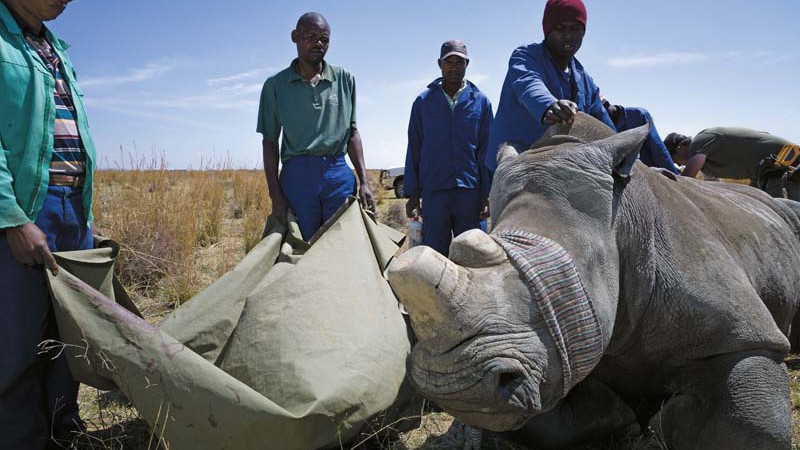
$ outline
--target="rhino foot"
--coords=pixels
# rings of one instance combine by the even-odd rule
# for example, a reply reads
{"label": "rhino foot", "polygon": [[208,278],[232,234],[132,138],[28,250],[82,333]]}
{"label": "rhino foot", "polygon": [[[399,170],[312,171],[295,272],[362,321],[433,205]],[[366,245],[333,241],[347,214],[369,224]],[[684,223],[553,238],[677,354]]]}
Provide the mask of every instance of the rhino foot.
{"label": "rhino foot", "polygon": [[651,422],[657,433],[670,449],[681,450],[697,449],[712,450],[790,450],[792,434],[789,376],[785,365],[779,356],[768,352],[749,352],[723,355],[693,364],[673,384],[674,392]]}

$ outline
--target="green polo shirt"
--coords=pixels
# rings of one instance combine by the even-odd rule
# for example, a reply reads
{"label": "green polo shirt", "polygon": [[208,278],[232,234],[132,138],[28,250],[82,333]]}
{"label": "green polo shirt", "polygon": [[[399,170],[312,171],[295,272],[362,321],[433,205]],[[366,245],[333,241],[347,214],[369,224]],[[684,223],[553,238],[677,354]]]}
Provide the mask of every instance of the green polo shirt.
{"label": "green polo shirt", "polygon": [[719,178],[744,179],[755,179],[757,175],[758,165],[761,160],[771,155],[776,155],[786,145],[791,145],[789,141],[768,133],[744,128],[728,127],[718,127],[703,130],[692,139],[689,150],[690,157],[700,153],[706,155],[706,161],[701,170],[705,174]]}
{"label": "green polo shirt", "polygon": [[288,68],[267,79],[263,87],[260,101],[257,130],[264,138],[277,143],[282,130],[280,150],[281,162],[285,163],[291,157],[301,155],[340,156],[346,153],[351,131],[356,122],[355,105],[355,81],[353,76],[343,68],[324,62],[323,72],[315,84],[303,79],[294,69],[298,59],[295,59]]}

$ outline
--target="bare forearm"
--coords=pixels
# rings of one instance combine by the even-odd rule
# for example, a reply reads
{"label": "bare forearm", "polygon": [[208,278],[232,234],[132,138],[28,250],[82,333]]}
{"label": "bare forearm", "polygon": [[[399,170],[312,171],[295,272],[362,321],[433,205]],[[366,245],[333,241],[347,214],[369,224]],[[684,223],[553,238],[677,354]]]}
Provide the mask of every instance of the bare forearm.
{"label": "bare forearm", "polygon": [[263,163],[269,195],[274,199],[275,194],[283,195],[278,178],[279,154],[278,148],[276,144],[266,139],[262,139],[262,143]]}
{"label": "bare forearm", "polygon": [[682,175],[693,178],[695,178],[702,168],[706,160],[706,155],[702,154],[697,154],[689,158],[683,171]]}
{"label": "bare forearm", "polygon": [[363,147],[359,132],[356,128],[352,129],[350,140],[348,144],[348,155],[352,163],[360,185],[368,185],[368,180],[363,153]]}

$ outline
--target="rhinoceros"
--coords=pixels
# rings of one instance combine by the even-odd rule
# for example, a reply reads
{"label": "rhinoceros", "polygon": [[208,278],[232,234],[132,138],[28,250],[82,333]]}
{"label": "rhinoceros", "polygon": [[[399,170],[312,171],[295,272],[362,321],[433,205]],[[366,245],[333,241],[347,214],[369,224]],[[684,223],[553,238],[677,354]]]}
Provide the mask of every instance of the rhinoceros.
{"label": "rhinoceros", "polygon": [[390,283],[409,313],[417,340],[409,360],[410,376],[419,392],[468,425],[495,431],[517,430],[514,436],[538,448],[563,448],[620,431],[652,426],[670,450],[790,449],[792,432],[789,378],[783,359],[790,349],[790,332],[800,298],[800,204],[777,200],[750,186],[668,177],[634,160],[648,132],[646,126],[617,134],[589,116],[579,115],[572,124],[552,127],[541,141],[520,154],[510,147],[502,148],[490,196],[494,223],[491,235],[475,229],[456,237],[451,246],[449,260],[428,247],[415,247],[396,258],[387,270]]}

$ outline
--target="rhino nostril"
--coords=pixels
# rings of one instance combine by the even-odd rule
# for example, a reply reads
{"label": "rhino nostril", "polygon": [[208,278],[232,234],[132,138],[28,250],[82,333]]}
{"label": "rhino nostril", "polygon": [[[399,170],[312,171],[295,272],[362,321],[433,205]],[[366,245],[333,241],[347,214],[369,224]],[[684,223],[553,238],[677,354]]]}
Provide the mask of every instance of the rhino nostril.
{"label": "rhino nostril", "polygon": [[501,372],[498,378],[498,391],[503,401],[509,400],[516,389],[523,381],[523,376],[516,372]]}

